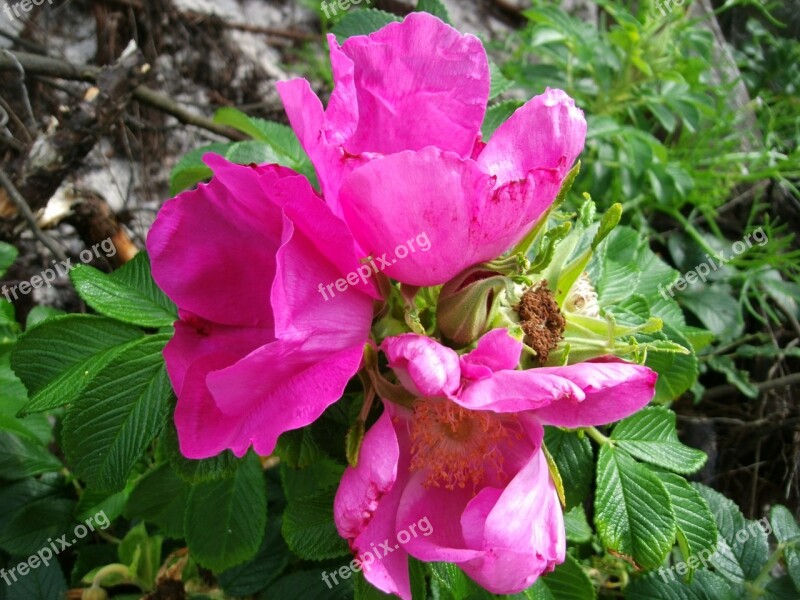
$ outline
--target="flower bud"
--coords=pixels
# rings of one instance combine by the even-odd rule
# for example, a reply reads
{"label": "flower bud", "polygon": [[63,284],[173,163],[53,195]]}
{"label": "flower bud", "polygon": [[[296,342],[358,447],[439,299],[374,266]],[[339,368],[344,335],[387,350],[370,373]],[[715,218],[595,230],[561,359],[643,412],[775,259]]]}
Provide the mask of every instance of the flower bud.
{"label": "flower bud", "polygon": [[486,268],[486,266],[478,265],[464,271],[442,287],[437,308],[437,322],[440,330],[446,338],[457,344],[465,346],[475,341],[490,329],[497,312],[502,291],[512,285],[511,279]]}

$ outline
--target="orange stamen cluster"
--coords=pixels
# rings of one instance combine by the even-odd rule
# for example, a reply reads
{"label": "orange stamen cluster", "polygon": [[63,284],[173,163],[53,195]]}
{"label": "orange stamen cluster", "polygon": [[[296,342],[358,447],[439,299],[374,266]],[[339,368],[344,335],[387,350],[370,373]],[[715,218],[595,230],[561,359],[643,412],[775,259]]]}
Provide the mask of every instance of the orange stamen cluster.
{"label": "orange stamen cluster", "polygon": [[443,486],[447,489],[464,488],[469,481],[476,486],[483,481],[487,467],[502,475],[503,459],[500,443],[508,436],[507,428],[494,413],[482,411],[470,411],[450,401],[442,399],[421,399],[414,403],[414,416],[410,432],[412,444],[412,454],[411,471],[425,470],[429,473],[424,485],[438,487]]}

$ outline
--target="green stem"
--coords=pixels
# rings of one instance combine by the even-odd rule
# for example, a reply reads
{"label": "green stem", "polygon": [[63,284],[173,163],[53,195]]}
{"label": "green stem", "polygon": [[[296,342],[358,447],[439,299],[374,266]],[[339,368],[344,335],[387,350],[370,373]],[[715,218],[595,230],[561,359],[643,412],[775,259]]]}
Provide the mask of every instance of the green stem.
{"label": "green stem", "polygon": [[602,446],[607,444],[613,447],[613,443],[611,439],[607,437],[594,427],[589,427],[583,429],[589,437]]}
{"label": "green stem", "polygon": [[101,587],[102,580],[109,575],[116,574],[121,575],[126,582],[131,582],[133,578],[132,577],[129,569],[126,565],[118,564],[111,564],[103,567],[95,574],[91,586],[96,588]]}

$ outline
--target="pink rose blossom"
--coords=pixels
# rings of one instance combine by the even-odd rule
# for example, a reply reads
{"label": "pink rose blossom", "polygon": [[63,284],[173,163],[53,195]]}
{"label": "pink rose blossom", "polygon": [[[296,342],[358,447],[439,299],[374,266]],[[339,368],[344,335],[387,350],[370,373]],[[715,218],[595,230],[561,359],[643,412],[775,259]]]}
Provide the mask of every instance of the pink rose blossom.
{"label": "pink rose blossom", "polygon": [[387,276],[410,285],[441,285],[471,265],[497,258],[521,239],[552,204],[565,177],[583,147],[587,127],[582,113],[563,91],[549,89],[523,106],[498,128],[485,145],[479,137],[489,98],[490,76],[486,53],[477,37],[462,34],[429,13],[412,13],[401,23],[390,24],[372,35],[352,37],[340,46],[333,35],[328,37],[335,86],[326,110],[303,78],[277,84],[291,123],[315,166],[326,200],[335,214],[343,216],[365,255],[381,256],[422,232],[427,232],[434,252],[412,254],[386,269]]}
{"label": "pink rose blossom", "polygon": [[601,425],[626,417],[647,404],[654,395],[656,374],[648,368],[609,357],[564,367],[517,370],[523,345],[501,328],[483,335],[474,351],[462,356],[429,338],[410,333],[386,339],[381,346],[400,381],[418,397],[411,410],[386,401],[384,413],[365,436],[358,466],[345,472],[336,497],[334,513],[339,533],[348,540],[354,554],[360,555],[388,539],[394,544],[399,532],[426,517],[430,523],[431,535],[413,536],[398,549],[364,567],[365,578],[381,590],[411,599],[407,555],[426,561],[454,562],[481,586],[496,594],[519,593],[564,560],[566,547],[562,511],[542,447],[543,425],[574,427]]}
{"label": "pink rose blossom", "polygon": [[239,457],[251,446],[263,456],[271,453],[280,434],[312,423],[327,407],[340,398],[348,381],[358,370],[372,321],[374,289],[360,284],[326,301],[318,291],[318,284],[339,279],[359,266],[354,240],[343,223],[334,216],[302,175],[275,165],[255,167],[234,165],[213,154],[204,158],[215,173],[212,181],[165,203],[146,241],[156,282],[179,307],[180,320],[175,323],[175,335],[164,350],[167,369],[178,398],[175,419],[182,453],[189,458],[207,458],[230,448]]}

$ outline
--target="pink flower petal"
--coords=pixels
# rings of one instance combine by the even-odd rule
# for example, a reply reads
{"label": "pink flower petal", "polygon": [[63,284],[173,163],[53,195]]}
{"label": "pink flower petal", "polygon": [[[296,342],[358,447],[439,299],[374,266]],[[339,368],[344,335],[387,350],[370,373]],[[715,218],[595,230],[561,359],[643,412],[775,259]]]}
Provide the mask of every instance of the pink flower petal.
{"label": "pink flower petal", "polygon": [[[355,556],[364,560],[363,572],[367,580],[373,585],[384,592],[398,595],[404,600],[411,600],[407,553],[402,547],[394,550],[397,540],[396,515],[400,498],[408,476],[409,460],[409,443],[405,429],[406,411],[385,402],[385,411],[366,434],[361,448],[359,464],[356,468],[348,468],[342,478],[334,504],[334,516],[339,534],[348,541]],[[395,429],[392,418],[399,420],[404,425]],[[387,542],[392,551],[388,552],[381,545]]]}
{"label": "pink flower petal", "polygon": [[[554,199],[564,176],[570,169],[583,148],[587,127],[582,111],[575,107],[573,100],[562,91],[548,88],[544,94],[535,97],[520,108],[504,123],[497,129],[477,160],[482,169],[496,176],[499,183],[525,178],[530,171],[541,170],[536,179],[539,195]],[[544,177],[545,170],[556,170],[556,177]]]}
{"label": "pink flower petal", "polygon": [[[547,209],[553,198],[541,199],[531,176],[525,182],[513,182],[495,189],[494,179],[479,169],[474,161],[462,159],[456,154],[430,147],[417,152],[403,152],[374,160],[352,172],[345,180],[340,193],[343,214],[354,236],[365,252],[374,256],[389,277],[413,285],[428,286],[444,283],[469,266],[495,258],[504,252],[527,232],[531,224]],[[418,240],[424,235],[428,243],[422,248]]]}
{"label": "pink flower petal", "polygon": [[342,145],[352,134],[358,116],[349,114],[348,104],[342,96],[342,90],[334,90],[329,108],[326,114],[319,99],[312,90],[309,83],[304,79],[293,80],[275,83],[291,125],[315,168],[325,200],[335,215],[340,217],[342,213],[338,197],[338,192],[344,178],[355,168],[365,163],[369,155],[358,157],[346,153]]}
{"label": "pink flower petal", "polygon": [[581,401],[580,396],[566,397],[544,408],[537,410],[536,415],[543,423],[564,427],[584,427],[601,425],[617,421],[630,415],[647,405],[654,395],[657,374],[647,367],[625,362],[613,357],[606,357],[587,362],[561,367],[540,368],[534,370],[568,379],[580,387],[586,397]]}
{"label": "pink flower petal", "polygon": [[481,548],[469,548],[465,540],[461,520],[461,516],[473,496],[473,489],[459,488],[451,490],[445,488],[425,485],[427,473],[419,471],[412,474],[405,488],[397,513],[397,529],[405,529],[426,519],[430,525],[428,535],[413,536],[405,545],[406,551],[417,559],[428,562],[463,562],[481,556]]}
{"label": "pink flower petal", "polygon": [[450,397],[458,390],[460,383],[459,357],[456,352],[425,336],[410,333],[384,339],[381,348],[389,359],[389,364],[404,387],[416,395],[423,397]]}
{"label": "pink flower petal", "polygon": [[268,455],[273,451],[278,438],[284,432],[302,427],[315,421],[326,408],[341,398],[347,383],[359,368],[363,350],[362,344],[341,349],[321,350],[308,350],[302,341],[287,341],[279,340],[257,350],[237,363],[209,374],[207,382],[220,413],[239,419],[242,423],[242,439],[238,441],[238,452],[252,444],[257,454]]}
{"label": "pink flower petal", "polygon": [[[490,80],[487,57],[480,41],[472,35],[463,35],[437,18],[425,13],[412,13],[401,23],[391,24],[371,35],[350,37],[339,49],[329,37],[336,87],[349,88],[346,97],[357,109],[357,129],[347,143],[349,153],[374,152],[387,154],[433,146],[468,157],[479,135],[488,100]],[[350,60],[337,59],[336,54],[345,56]]]}
{"label": "pink flower petal", "polygon": [[[473,515],[471,527],[479,528],[479,515],[484,517],[481,546],[487,550],[481,556],[460,565],[467,574],[488,591],[498,594],[514,594],[529,588],[541,574],[549,572],[565,558],[566,543],[562,511],[556,490],[549,473],[547,462],[543,452],[537,450],[525,466],[499,495],[492,493],[476,499],[477,507],[469,507]],[[542,433],[532,432],[528,434],[538,438],[540,447]]]}
{"label": "pink flower petal", "polygon": [[237,456],[242,456],[246,453],[248,444],[241,444],[241,429],[244,423],[240,417],[226,415],[219,410],[206,384],[208,373],[231,364],[233,357],[224,353],[207,354],[192,362],[185,374],[178,398],[174,419],[177,430],[180,450],[185,457],[192,459],[202,459],[214,456],[227,449],[233,449]]}
{"label": "pink flower petal", "polygon": [[462,376],[471,379],[484,379],[490,376],[494,372],[504,370],[513,370],[518,366],[523,346],[522,342],[512,337],[506,329],[494,329],[481,337],[475,349],[467,354],[461,356],[460,360]]}
{"label": "pink flower petal", "polygon": [[[334,351],[354,345],[363,346],[369,334],[373,310],[373,300],[361,291],[373,287],[365,288],[361,284],[345,287],[343,291],[334,287],[326,287],[343,278],[341,271],[328,261],[329,257],[322,253],[318,245],[330,239],[307,237],[289,218],[284,217],[285,241],[277,253],[277,266],[271,301],[275,317],[276,337],[303,341],[305,350]],[[337,250],[331,247],[329,252],[330,256],[336,256]],[[332,238],[329,243],[335,244],[338,239]]]}
{"label": "pink flower petal", "polygon": [[489,378],[467,383],[462,391],[453,401],[466,408],[474,410],[488,410],[500,413],[512,413],[540,409],[554,402],[560,401],[565,398],[583,399],[583,391],[567,378],[548,373],[542,373],[543,369],[530,369],[519,371],[504,371],[496,372]]}
{"label": "pink flower petal", "polygon": [[[428,519],[430,535],[413,536],[405,546],[410,555],[424,561],[443,561],[456,563],[471,577],[489,591],[499,594],[513,594],[530,587],[540,575],[565,559],[565,536],[560,503],[543,454],[540,450],[543,433],[542,427],[532,418],[520,418],[525,437],[519,441],[507,466],[515,470],[509,482],[501,487],[491,484],[477,490],[463,489],[448,490],[440,487],[425,487],[425,472],[414,473],[406,487],[398,512],[397,521],[398,527]],[[519,451],[524,450],[528,453],[524,459]]]}
{"label": "pink flower petal", "polygon": [[220,324],[272,327],[272,318],[269,306],[270,290],[276,267],[275,255],[281,239],[281,211],[260,192],[259,178],[270,175],[277,179],[285,175],[286,170],[270,166],[252,168],[219,161],[214,163],[215,175],[209,184],[200,184],[197,190],[186,192],[164,204],[148,236],[147,245],[155,281],[178,306],[201,317]]}
{"label": "pink flower petal", "polygon": [[274,331],[270,328],[248,327],[232,327],[216,324],[182,310],[178,312],[181,319],[174,324],[175,333],[164,349],[165,362],[174,389],[180,398],[186,372],[193,362],[204,355],[223,352],[232,357],[230,364],[242,358],[257,348],[274,340]]}

